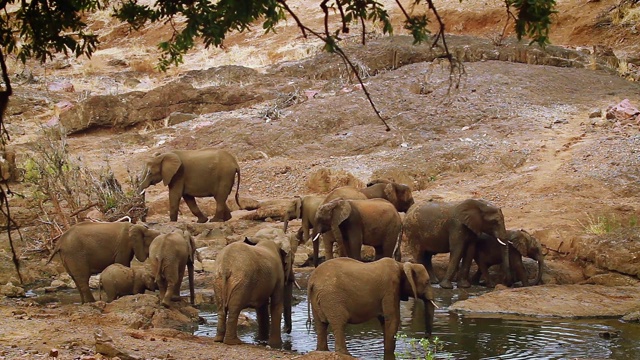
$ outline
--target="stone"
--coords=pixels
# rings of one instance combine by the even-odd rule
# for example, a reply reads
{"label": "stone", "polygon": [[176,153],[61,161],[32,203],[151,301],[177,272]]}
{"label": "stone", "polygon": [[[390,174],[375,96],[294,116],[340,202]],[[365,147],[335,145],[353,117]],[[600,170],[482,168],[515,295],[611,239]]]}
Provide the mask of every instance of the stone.
{"label": "stone", "polygon": [[106,334],[102,329],[97,329],[94,333],[96,352],[104,355],[111,358],[117,357],[123,360],[135,360],[140,359],[140,357],[133,355],[128,354],[117,348],[111,337]]}
{"label": "stone", "polygon": [[602,111],[600,108],[596,108],[591,110],[588,117],[591,119],[596,118],[600,118],[602,115]]}
{"label": "stone", "polygon": [[171,126],[191,120],[192,120],[198,117],[198,115],[189,113],[175,112],[174,112],[169,115],[165,121],[165,126]]}
{"label": "stone", "polygon": [[23,288],[13,285],[13,283],[9,282],[8,283],[1,287],[0,288],[0,294],[5,296],[8,297],[25,297],[25,291]]}
{"label": "stone", "polygon": [[631,322],[640,323],[640,311],[636,311],[625,315],[620,319],[626,322]]}
{"label": "stone", "polygon": [[609,108],[606,113],[606,118],[611,120],[628,121],[633,119],[640,114],[640,110],[636,107],[632,105],[629,99],[624,99],[619,103]]}

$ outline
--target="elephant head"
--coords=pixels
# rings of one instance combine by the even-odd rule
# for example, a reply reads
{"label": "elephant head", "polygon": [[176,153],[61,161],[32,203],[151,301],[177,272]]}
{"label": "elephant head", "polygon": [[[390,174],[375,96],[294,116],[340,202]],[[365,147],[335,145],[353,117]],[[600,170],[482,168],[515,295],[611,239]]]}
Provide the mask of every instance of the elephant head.
{"label": "elephant head", "polygon": [[129,227],[129,240],[133,249],[135,256],[140,262],[144,262],[149,256],[149,248],[151,243],[157,236],[161,234],[159,231],[149,229],[146,225],[136,224]]}
{"label": "elephant head", "polygon": [[340,230],[339,225],[346,220],[350,216],[352,208],[349,202],[341,198],[337,198],[322,205],[317,209],[316,216],[316,222],[318,229],[318,233],[321,234],[331,231],[341,250],[348,256],[347,249],[344,243],[344,239]]}
{"label": "elephant head", "polygon": [[504,246],[502,255],[504,270],[507,281],[510,281],[511,275],[509,264],[508,246],[504,242],[508,237],[504,219],[501,209],[483,200],[473,199],[467,199],[458,204],[455,208],[453,216],[458,221],[477,236],[481,236],[483,232],[496,238],[499,243]]}
{"label": "elephant head", "polygon": [[367,184],[367,188],[362,189],[361,192],[367,196],[367,198],[373,198],[378,197],[386,199],[394,205],[399,212],[406,212],[414,203],[411,189],[406,185],[393,182],[386,180],[373,180]]}
{"label": "elephant head", "polygon": [[539,284],[541,280],[544,262],[544,256],[541,244],[538,240],[526,231],[522,229],[520,230],[512,230],[508,231],[508,241],[522,256],[526,256],[537,261],[538,263],[538,272],[534,283],[535,285]]}
{"label": "elephant head", "polygon": [[425,267],[419,264],[413,264],[409,262],[404,262],[402,266],[401,286],[400,299],[406,301],[410,295],[416,299],[420,299],[424,301],[426,309],[425,314],[426,333],[431,334],[432,330],[435,310],[434,296],[433,291],[430,285],[430,279]]}
{"label": "elephant head", "polygon": [[134,277],[133,284],[134,294],[143,293],[147,290],[154,291],[157,289],[157,285],[155,281],[155,277],[150,270],[145,267],[138,268],[132,269],[134,273]]}
{"label": "elephant head", "polygon": [[141,193],[149,186],[154,185],[162,181],[165,186],[168,186],[182,165],[180,158],[174,153],[169,152],[162,154],[158,154],[147,161],[139,187],[137,192]]}
{"label": "elephant head", "polygon": [[286,234],[288,227],[288,223],[290,219],[297,219],[301,218],[302,204],[302,199],[300,196],[296,196],[291,202],[289,206],[285,211],[283,218],[284,218],[284,226],[283,230]]}

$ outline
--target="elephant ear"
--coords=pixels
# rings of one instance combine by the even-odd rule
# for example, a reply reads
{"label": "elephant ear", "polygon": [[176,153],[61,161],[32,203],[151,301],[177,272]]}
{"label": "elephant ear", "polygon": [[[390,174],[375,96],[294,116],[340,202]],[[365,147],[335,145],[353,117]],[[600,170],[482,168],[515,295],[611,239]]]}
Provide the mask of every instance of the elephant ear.
{"label": "elephant ear", "polygon": [[469,199],[462,202],[456,206],[454,213],[455,218],[463,224],[473,232],[478,235],[483,232],[483,218],[481,213],[480,204],[477,200]]}
{"label": "elephant ear", "polygon": [[136,224],[129,226],[128,232],[128,240],[134,252],[135,256],[140,262],[144,262],[148,258],[149,254],[149,248],[150,242],[146,241],[146,233],[153,230],[147,229],[144,225]]}
{"label": "elephant ear", "polygon": [[416,286],[414,278],[415,278],[412,266],[413,265],[409,262],[405,262],[403,265],[403,270],[412,290],[414,298],[418,299],[418,295]]}
{"label": "elephant ear", "polygon": [[199,254],[197,253],[194,239],[191,235],[189,231],[185,230],[183,233],[183,235],[188,245],[188,251],[189,255],[188,260],[189,263],[194,263],[196,256],[199,257]]}
{"label": "elephant ear", "polygon": [[398,204],[398,199],[396,191],[396,184],[392,183],[387,183],[384,188],[384,192],[385,198],[395,206]]}
{"label": "elephant ear", "polygon": [[337,226],[346,220],[349,216],[351,212],[351,205],[349,201],[339,198],[333,201],[336,201],[335,207],[333,208],[332,215],[332,225]]}
{"label": "elephant ear", "polygon": [[539,247],[539,242],[530,234],[526,230],[521,229],[521,230],[510,232],[510,239],[511,243],[523,257],[528,257],[529,251],[538,247]]}
{"label": "elephant ear", "polygon": [[174,153],[170,152],[165,154],[164,153],[161,163],[161,171],[163,183],[167,187],[179,169],[181,167],[182,163],[179,157]]}

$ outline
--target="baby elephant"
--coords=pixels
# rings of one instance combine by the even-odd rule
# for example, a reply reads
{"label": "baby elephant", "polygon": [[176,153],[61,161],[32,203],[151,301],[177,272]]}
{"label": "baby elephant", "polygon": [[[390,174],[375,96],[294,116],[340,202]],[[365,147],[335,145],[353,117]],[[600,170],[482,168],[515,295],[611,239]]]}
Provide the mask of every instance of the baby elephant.
{"label": "baby elephant", "polygon": [[191,305],[195,304],[194,275],[194,262],[197,256],[194,240],[188,231],[183,231],[177,230],[167,234],[160,235],[153,240],[149,249],[149,256],[155,279],[160,292],[160,300],[165,307],[171,307],[173,301],[180,301],[180,290],[185,271],[185,266],[188,270],[188,275]]}
{"label": "baby elephant", "polygon": [[142,294],[147,290],[155,291],[157,287],[153,276],[149,270],[143,267],[130,268],[117,263],[109,266],[100,274],[100,287],[106,292],[106,301],[110,302],[117,298],[127,295]]}
{"label": "baby elephant", "polygon": [[372,318],[377,317],[383,327],[384,337],[384,359],[395,359],[395,336],[400,324],[400,300],[406,301],[410,297],[423,300],[426,308],[425,315],[426,333],[430,334],[432,330],[435,306],[429,276],[424,266],[418,264],[402,263],[390,258],[385,258],[369,263],[365,263],[349,258],[342,257],[326,261],[317,267],[311,274],[308,284],[308,300],[312,310],[317,334],[317,351],[328,351],[327,337],[329,324],[334,331],[336,351],[348,355],[345,337],[345,324],[357,324],[365,322]]}
{"label": "baby elephant", "polygon": [[[520,280],[523,286],[529,286],[529,281],[527,272],[522,261],[522,257],[525,256],[538,261],[538,272],[533,284],[536,285],[541,282],[544,259],[540,242],[530,234],[524,230],[508,230],[506,240],[508,240],[509,263],[510,271],[515,272],[516,280]],[[478,266],[478,270],[472,279],[472,282],[478,283],[482,274],[485,276],[487,287],[493,287],[494,285],[489,275],[488,268],[494,265],[502,264],[502,246],[498,244],[492,236],[485,234],[481,234],[478,239],[474,259]],[[511,285],[509,280],[506,285]]]}

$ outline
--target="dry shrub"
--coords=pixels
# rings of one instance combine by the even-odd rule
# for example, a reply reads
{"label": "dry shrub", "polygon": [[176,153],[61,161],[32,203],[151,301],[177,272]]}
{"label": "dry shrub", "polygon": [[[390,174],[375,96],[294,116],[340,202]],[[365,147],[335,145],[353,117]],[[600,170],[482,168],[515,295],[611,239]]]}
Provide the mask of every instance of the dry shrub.
{"label": "dry shrub", "polygon": [[146,210],[143,196],[137,194],[136,191],[139,180],[129,172],[128,182],[130,190],[124,190],[116,178],[108,164],[99,169],[92,169],[86,166],[80,158],[72,158],[66,150],[66,137],[60,127],[43,129],[43,136],[31,146],[32,154],[26,162],[24,180],[31,186],[30,207],[40,229],[36,231],[37,239],[30,239],[39,246],[33,246],[38,250],[51,249],[56,238],[71,226],[82,220],[80,214],[95,207],[103,214],[106,221],[115,221],[127,216],[134,222],[145,218]]}

